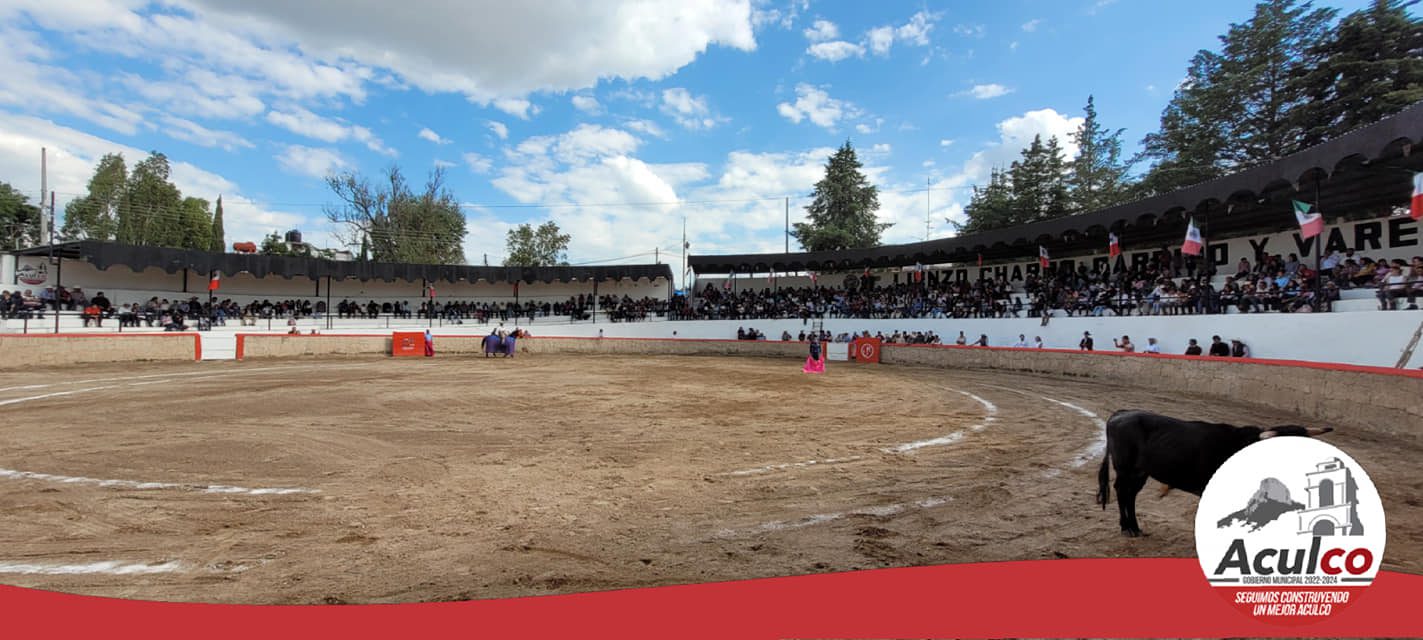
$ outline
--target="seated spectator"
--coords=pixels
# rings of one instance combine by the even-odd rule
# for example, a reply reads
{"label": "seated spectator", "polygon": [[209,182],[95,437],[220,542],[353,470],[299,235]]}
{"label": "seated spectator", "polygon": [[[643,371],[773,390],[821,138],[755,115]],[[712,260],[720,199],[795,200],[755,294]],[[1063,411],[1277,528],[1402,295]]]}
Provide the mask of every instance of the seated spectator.
{"label": "seated spectator", "polygon": [[1185,352],[1185,355],[1192,356],[1200,356],[1203,352],[1196,339],[1189,339],[1188,346]]}
{"label": "seated spectator", "polygon": [[1250,357],[1250,351],[1247,345],[1239,339],[1232,339],[1231,343],[1230,354],[1231,357],[1244,358]]}
{"label": "seated spectator", "polygon": [[1398,261],[1390,265],[1388,274],[1380,280],[1377,296],[1379,300],[1381,310],[1394,310],[1398,299],[1414,295],[1410,275],[1404,273],[1402,261]]}
{"label": "seated spectator", "polygon": [[96,305],[90,304],[82,309],[81,317],[84,327],[89,327],[91,322],[97,327],[102,327],[103,313],[101,309]]}
{"label": "seated spectator", "polygon": [[1160,348],[1157,339],[1153,337],[1148,337],[1148,344],[1142,353],[1160,354]]}
{"label": "seated spectator", "polygon": [[981,334],[979,339],[975,342],[975,346],[985,347],[989,346],[988,342],[988,338],[986,334]]}
{"label": "seated spectator", "polygon": [[1227,357],[1231,355],[1230,345],[1222,341],[1221,337],[1217,335],[1212,337],[1212,343],[1209,350],[1209,355],[1219,357]]}
{"label": "seated spectator", "polygon": [[1114,346],[1125,353],[1131,353],[1135,352],[1135,347],[1128,336],[1123,335],[1120,342],[1113,338]]}

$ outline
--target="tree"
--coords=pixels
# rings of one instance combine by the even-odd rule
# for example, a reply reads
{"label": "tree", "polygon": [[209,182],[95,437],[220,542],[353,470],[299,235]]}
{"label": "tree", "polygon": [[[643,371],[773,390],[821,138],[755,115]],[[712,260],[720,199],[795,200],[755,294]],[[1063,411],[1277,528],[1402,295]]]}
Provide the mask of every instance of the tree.
{"label": "tree", "polygon": [[293,256],[300,255],[289,246],[278,232],[273,231],[266,236],[259,245],[258,253],[263,255],[280,256]]}
{"label": "tree", "polygon": [[382,186],[374,186],[363,176],[350,172],[328,177],[326,183],[342,204],[326,208],[327,218],[338,225],[338,233],[350,246],[368,238],[373,261],[442,264],[464,264],[463,241],[466,231],[466,222],[458,202],[444,185],[444,170],[438,167],[430,173],[423,192],[417,194],[412,191],[398,167],[392,165],[386,172]]}
{"label": "tree", "polygon": [[881,233],[892,225],[878,222],[876,215],[879,205],[877,189],[860,170],[862,166],[850,142],[846,141],[828,160],[824,177],[815,186],[812,203],[806,207],[809,222],[795,224],[791,233],[806,251],[831,251],[879,246]]}
{"label": "tree", "polygon": [[220,195],[217,199],[215,211],[212,218],[212,223],[210,229],[208,250],[214,252],[222,253],[226,251],[222,198]]}
{"label": "tree", "polygon": [[44,236],[41,226],[41,207],[30,204],[28,196],[16,190],[9,184],[0,182],[0,250],[11,250],[38,245]]}
{"label": "tree", "polygon": [[1335,10],[1313,9],[1310,1],[1266,0],[1257,4],[1249,22],[1232,25],[1220,39],[1220,53],[1202,50],[1193,57],[1187,78],[1162,114],[1160,131],[1145,136],[1141,158],[1156,162],[1141,183],[1140,195],[1153,195],[1274,160],[1299,150],[1304,129],[1295,112],[1310,100],[1297,79],[1301,71],[1316,62],[1309,48],[1326,38]]}
{"label": "tree", "polygon": [[1050,137],[1045,145],[1040,135],[1036,135],[1029,146],[1021,152],[1021,158],[1012,164],[1009,171],[1012,192],[1010,224],[1023,224],[1060,217],[1069,213],[1068,194],[1065,179],[1065,161],[1056,137]]}
{"label": "tree", "polygon": [[1071,209],[1075,211],[1094,211],[1116,204],[1121,201],[1129,181],[1127,174],[1129,167],[1121,157],[1121,138],[1124,128],[1109,132],[1102,127],[1098,121],[1093,97],[1089,96],[1084,112],[1085,118],[1082,125],[1070,135],[1078,148],[1078,155],[1070,162],[1066,181]]}
{"label": "tree", "polygon": [[179,231],[181,235],[178,246],[183,248],[196,249],[205,251],[210,249],[213,220],[208,211],[209,205],[207,200],[194,197],[189,197],[182,200]]}
{"label": "tree", "polygon": [[1295,118],[1294,127],[1302,131],[1301,145],[1313,145],[1392,115],[1423,98],[1423,21],[1410,16],[1406,8],[1410,4],[1397,0],[1374,0],[1370,6],[1346,16],[1328,37],[1308,47],[1306,58],[1313,64],[1302,65],[1294,79],[1294,86],[1307,98],[1292,114]]}
{"label": "tree", "polygon": [[560,233],[560,229],[555,222],[549,221],[542,224],[536,229],[526,223],[507,231],[507,255],[503,266],[535,267],[544,266],[567,266],[566,252],[572,236]]}
{"label": "tree", "polygon": [[974,186],[970,203],[963,209],[968,221],[959,228],[960,232],[973,233],[1007,227],[1013,225],[1013,190],[1008,173],[996,166],[992,170],[988,185],[984,187]]}
{"label": "tree", "polygon": [[59,234],[70,240],[89,239],[104,241],[113,240],[116,236],[120,208],[127,189],[127,171],[123,156],[119,154],[107,154],[101,158],[88,184],[87,194],[70,201],[65,208],[64,222]]}
{"label": "tree", "polygon": [[130,244],[160,246],[182,246],[182,227],[181,223],[182,197],[178,189],[169,181],[170,167],[166,156],[155,151],[149,157],[135,165],[131,173],[119,207],[117,241]]}

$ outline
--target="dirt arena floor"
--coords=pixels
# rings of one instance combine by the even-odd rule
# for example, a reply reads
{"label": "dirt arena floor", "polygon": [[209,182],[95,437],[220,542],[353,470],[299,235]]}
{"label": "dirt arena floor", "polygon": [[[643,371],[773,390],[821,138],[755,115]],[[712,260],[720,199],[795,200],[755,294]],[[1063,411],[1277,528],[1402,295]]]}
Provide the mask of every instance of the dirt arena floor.
{"label": "dirt arena floor", "polygon": [[[1118,408],[1138,408],[1245,424],[1310,423],[1309,419],[1193,396],[1022,375],[831,363],[829,376],[806,376],[789,360],[676,357],[525,356],[510,360],[459,357],[401,360],[385,358],[115,365],[0,373],[0,583],[119,598],[232,603],[374,603],[524,596],[926,564],[1050,558],[1163,556],[1194,557],[1193,520],[1197,497],[1174,492],[1161,499],[1149,483],[1138,508],[1147,538],[1120,537],[1114,505],[1105,512],[1094,504],[1103,420]],[[1385,568],[1423,574],[1422,441],[1382,436],[1363,425],[1337,425],[1327,438],[1362,462],[1378,487],[1389,515]]]}

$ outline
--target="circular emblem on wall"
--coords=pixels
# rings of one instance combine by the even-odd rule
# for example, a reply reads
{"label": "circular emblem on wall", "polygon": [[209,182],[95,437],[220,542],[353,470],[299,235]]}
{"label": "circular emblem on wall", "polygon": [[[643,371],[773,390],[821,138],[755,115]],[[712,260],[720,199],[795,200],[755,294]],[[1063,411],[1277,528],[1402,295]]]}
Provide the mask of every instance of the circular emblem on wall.
{"label": "circular emblem on wall", "polygon": [[1381,567],[1385,543],[1385,516],[1380,497],[1364,469],[1347,454],[1327,442],[1306,437],[1276,436],[1250,445],[1227,460],[1212,477],[1201,498],[1196,517],[1196,543],[1200,565],[1209,583],[1240,612],[1263,621],[1287,625],[1310,624],[1340,613],[1370,585]]}
{"label": "circular emblem on wall", "polygon": [[876,353],[876,348],[873,343],[863,342],[859,346],[859,359],[864,360],[874,360]]}

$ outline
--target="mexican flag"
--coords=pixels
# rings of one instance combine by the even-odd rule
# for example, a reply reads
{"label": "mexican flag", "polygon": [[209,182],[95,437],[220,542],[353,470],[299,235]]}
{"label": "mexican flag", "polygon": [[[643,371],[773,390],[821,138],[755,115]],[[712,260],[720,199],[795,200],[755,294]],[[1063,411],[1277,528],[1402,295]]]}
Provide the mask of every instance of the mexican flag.
{"label": "mexican flag", "polygon": [[1115,233],[1109,233],[1109,256],[1112,260],[1116,258],[1121,254],[1121,250],[1119,240]]}
{"label": "mexican flag", "polygon": [[209,291],[214,291],[219,288],[220,272],[213,272],[211,276],[208,288]]}
{"label": "mexican flag", "polygon": [[1410,209],[1411,217],[1415,220],[1423,220],[1423,172],[1419,172],[1414,174],[1413,181],[1413,190]]}
{"label": "mexican flag", "polygon": [[1041,268],[1045,270],[1049,268],[1049,254],[1047,249],[1040,245],[1039,250],[1039,263]]}
{"label": "mexican flag", "polygon": [[1310,213],[1311,205],[1297,200],[1293,202],[1293,208],[1299,225],[1301,229],[1301,235],[1306,240],[1322,233],[1324,226],[1324,221],[1322,216],[1319,212]]}
{"label": "mexican flag", "polygon": [[1192,217],[1188,222],[1188,227],[1185,239],[1181,249],[1182,253],[1192,255],[1201,255],[1203,247],[1203,240],[1199,228],[1194,224],[1194,220]]}

